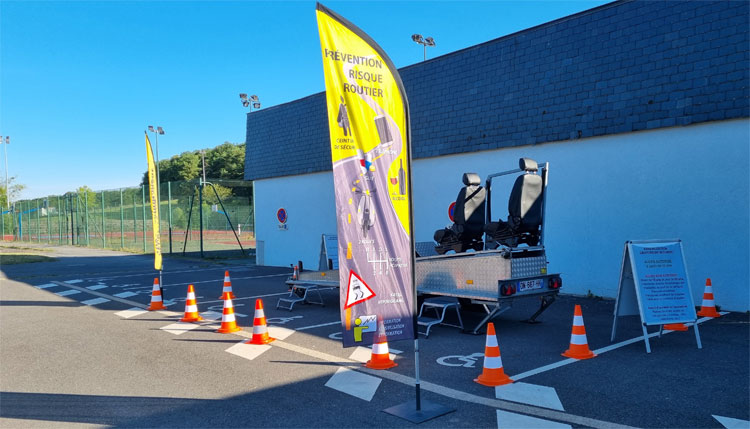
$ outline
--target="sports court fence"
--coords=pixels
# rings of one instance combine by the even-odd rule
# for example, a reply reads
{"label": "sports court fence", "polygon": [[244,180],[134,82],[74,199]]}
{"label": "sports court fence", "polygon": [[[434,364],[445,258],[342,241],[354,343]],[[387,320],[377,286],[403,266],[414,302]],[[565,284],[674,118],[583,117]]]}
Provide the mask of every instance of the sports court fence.
{"label": "sports court fence", "polygon": [[[153,230],[148,185],[96,192],[86,188],[60,195],[14,202],[10,209],[4,209],[0,221],[3,240],[66,245],[76,245],[143,253],[153,253]],[[162,253],[205,257],[254,256],[255,250],[254,222],[252,204],[252,183],[242,181],[212,180],[206,182],[196,181],[162,183],[160,191],[160,232]]]}

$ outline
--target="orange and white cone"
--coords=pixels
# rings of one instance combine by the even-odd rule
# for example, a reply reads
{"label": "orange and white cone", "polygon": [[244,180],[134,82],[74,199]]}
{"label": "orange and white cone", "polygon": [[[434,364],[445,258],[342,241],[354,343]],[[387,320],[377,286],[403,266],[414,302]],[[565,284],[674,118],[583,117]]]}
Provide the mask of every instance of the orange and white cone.
{"label": "orange and white cone", "polygon": [[225,270],[225,273],[223,285],[223,290],[221,295],[218,299],[224,299],[225,294],[229,294],[230,299],[234,299],[236,298],[232,291],[231,278],[230,280],[229,272]]}
{"label": "orange and white cone", "polygon": [[161,291],[158,278],[154,278],[151,300],[149,307],[146,309],[149,311],[162,310],[166,309],[163,303]]}
{"label": "orange and white cone", "polygon": [[491,321],[487,326],[487,330],[484,361],[482,374],[477,377],[474,381],[485,386],[498,386],[513,383],[513,380],[508,377],[504,372],[498,343],[495,331],[494,325]]}
{"label": "orange and white cone", "polygon": [[399,365],[390,358],[389,348],[387,342],[387,338],[384,325],[382,319],[379,318],[378,330],[376,340],[372,347],[371,359],[366,362],[364,366],[371,369],[382,370],[388,369]]}
{"label": "orange and white cone", "polygon": [[667,324],[663,325],[663,328],[667,330],[676,331],[688,331],[688,327],[683,323],[674,323],[672,324]]}
{"label": "orange and white cone", "polygon": [[203,320],[198,311],[196,299],[193,285],[191,283],[188,287],[185,309],[184,317],[179,321],[184,322],[194,322]]}
{"label": "orange and white cone", "polygon": [[293,269],[292,280],[298,280],[299,276],[298,266],[296,264]]}
{"label": "orange and white cone", "polygon": [[253,335],[250,340],[245,341],[245,344],[253,344],[260,345],[267,344],[275,340],[275,338],[269,336],[262,300],[260,299],[256,299],[253,326]]}
{"label": "orange and white cone", "polygon": [[708,317],[717,318],[721,316],[717,311],[715,306],[711,280],[710,278],[707,278],[703,298],[702,305],[700,311],[696,314],[701,317]]}
{"label": "orange and white cone", "polygon": [[221,326],[216,332],[221,333],[231,333],[236,332],[242,329],[237,325],[233,305],[232,299],[227,295],[229,294],[224,294],[222,298],[224,302]]}
{"label": "orange and white cone", "polygon": [[580,305],[575,305],[573,323],[569,349],[562,353],[562,356],[581,360],[595,357],[598,356],[590,350],[588,346],[585,328],[581,309]]}

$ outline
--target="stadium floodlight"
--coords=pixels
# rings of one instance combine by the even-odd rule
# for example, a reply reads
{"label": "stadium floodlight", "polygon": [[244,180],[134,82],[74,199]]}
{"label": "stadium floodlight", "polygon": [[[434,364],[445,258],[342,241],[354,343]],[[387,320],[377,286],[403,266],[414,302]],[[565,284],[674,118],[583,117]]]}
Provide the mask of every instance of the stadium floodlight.
{"label": "stadium floodlight", "polygon": [[243,106],[248,107],[252,106],[251,109],[260,109],[261,104],[257,95],[251,95],[249,96],[245,93],[240,93],[239,95]]}
{"label": "stadium floodlight", "polygon": [[421,34],[413,34],[411,37],[413,41],[419,44],[423,45],[423,61],[426,60],[426,47],[428,46],[433,47],[435,46],[435,42],[433,38],[432,37],[428,37],[424,38]]}

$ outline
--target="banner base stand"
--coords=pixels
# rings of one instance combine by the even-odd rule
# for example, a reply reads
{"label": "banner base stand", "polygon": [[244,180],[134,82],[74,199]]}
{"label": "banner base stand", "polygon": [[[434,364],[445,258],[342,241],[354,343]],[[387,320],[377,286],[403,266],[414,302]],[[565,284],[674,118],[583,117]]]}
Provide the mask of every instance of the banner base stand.
{"label": "banner base stand", "polygon": [[419,424],[440,416],[456,411],[456,409],[441,405],[433,402],[421,400],[421,410],[416,410],[416,405],[414,401],[410,401],[382,410],[384,412],[409,421],[416,424]]}

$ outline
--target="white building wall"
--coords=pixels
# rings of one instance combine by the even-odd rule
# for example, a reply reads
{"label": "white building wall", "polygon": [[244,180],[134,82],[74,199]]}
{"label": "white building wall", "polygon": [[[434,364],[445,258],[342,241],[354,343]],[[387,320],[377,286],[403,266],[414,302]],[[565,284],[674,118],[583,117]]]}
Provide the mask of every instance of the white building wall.
{"label": "white building wall", "polygon": [[[417,160],[414,164],[414,188],[415,236],[417,241],[431,241],[434,230],[450,225],[447,210],[461,186],[463,172],[475,172],[484,178],[489,174],[516,168],[520,156],[550,162],[545,243],[551,271],[563,273],[564,293],[616,296],[624,241],[641,239],[678,238],[682,240],[695,302],[700,306],[706,278],[711,278],[717,304],[728,310],[743,311],[750,309],[750,202],[750,121],[743,119],[594,138]],[[269,265],[288,265],[301,259],[307,268],[317,268],[321,233],[336,232],[331,172],[255,181],[256,234],[265,244],[265,263]],[[493,218],[507,217],[507,198],[514,178],[493,183]],[[280,231],[274,214],[282,205],[289,211],[289,231]]]}

